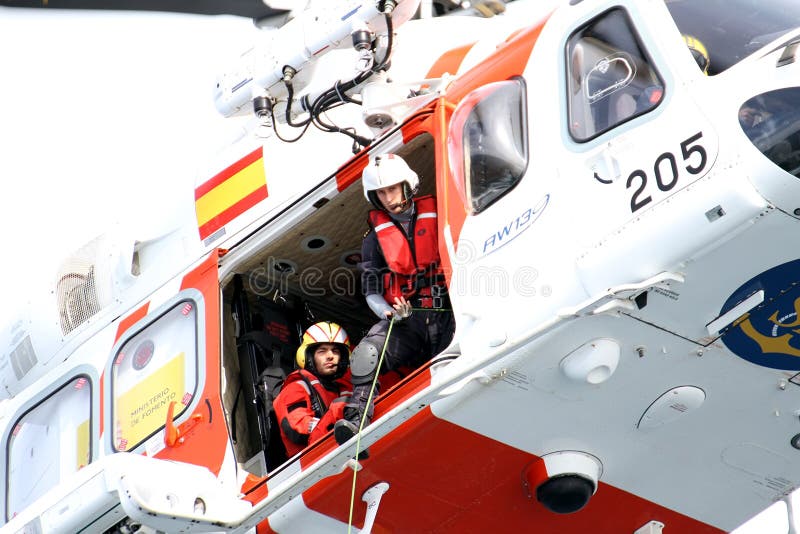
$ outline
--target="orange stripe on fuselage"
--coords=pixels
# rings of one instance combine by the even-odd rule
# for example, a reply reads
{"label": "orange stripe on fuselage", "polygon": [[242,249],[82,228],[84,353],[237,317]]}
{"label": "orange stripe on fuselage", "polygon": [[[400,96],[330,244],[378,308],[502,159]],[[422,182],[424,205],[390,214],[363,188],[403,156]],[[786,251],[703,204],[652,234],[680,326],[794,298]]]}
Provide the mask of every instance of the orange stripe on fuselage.
{"label": "orange stripe on fuselage", "polygon": [[[489,56],[473,68],[459,76],[447,90],[446,98],[448,103],[454,106],[466,95],[473,90],[489,83],[508,79],[522,75],[528,63],[535,44],[545,24],[546,20],[537,25],[514,33]],[[440,225],[449,224],[452,235],[453,242],[457,243],[467,215],[465,207],[460,196],[454,192],[447,195],[445,210],[446,216]],[[443,167],[437,157],[437,174],[440,179],[437,183],[437,191],[445,191],[445,187],[454,188],[449,170]],[[445,184],[440,181],[446,176],[449,183]]]}
{"label": "orange stripe on fuselage", "polygon": [[188,463],[206,467],[216,476],[222,468],[230,438],[226,424],[220,389],[221,380],[220,329],[220,291],[218,271],[219,250],[210,252],[203,262],[184,275],[181,281],[180,290],[194,289],[202,294],[202,306],[198,306],[197,322],[204,327],[198,331],[204,334],[197,340],[198,346],[193,357],[198,358],[197,364],[205,369],[205,377],[194,392],[188,391],[198,400],[191,414],[187,414],[185,421],[196,420],[196,425],[183,427],[181,435],[182,444],[172,447],[166,447],[154,455],[160,459]]}
{"label": "orange stripe on fuselage", "polygon": [[126,331],[137,322],[146,316],[147,312],[148,312],[149,302],[148,302],[133,312],[125,318],[121,320],[118,324],[117,332],[115,338],[115,343],[119,341],[119,340]]}
{"label": "orange stripe on fuselage", "polygon": [[442,54],[434,63],[431,67],[426,76],[427,79],[436,78],[441,78],[446,72],[455,76],[465,56],[474,45],[474,42],[464,46],[452,49]]}
{"label": "orange stripe on fuselage", "polygon": [[357,158],[356,160],[336,173],[336,180],[337,190],[340,192],[346,189],[350,185],[360,178],[363,171],[366,167],[369,161],[369,154],[364,150]]}
{"label": "orange stripe on fuselage", "polygon": [[455,105],[465,95],[471,91],[488,83],[522,75],[527,65],[534,46],[544,26],[544,21],[540,24],[514,33],[491,54],[477,65],[458,77],[447,90],[447,99]]}
{"label": "orange stripe on fuselage", "polygon": [[407,144],[420,135],[427,133],[432,133],[433,126],[431,122],[431,116],[430,109],[428,108],[402,125],[401,131],[403,138],[403,145]]}
{"label": "orange stripe on fuselage", "polygon": [[[550,512],[534,498],[529,498],[522,481],[524,472],[530,468],[536,469],[541,458],[434,416],[427,407],[369,448],[369,458],[360,461],[362,468],[357,475],[353,513],[354,526],[362,527],[367,505],[359,497],[371,486],[382,481],[390,482],[390,489],[380,505],[373,532],[539,532],[543,533],[570,532],[633,532],[654,518],[668,525],[671,531],[698,534],[719,534],[721,530],[602,482],[594,496],[580,512],[568,515]],[[353,479],[353,472],[347,468],[343,473],[326,478],[302,494],[306,507],[347,524]],[[532,426],[526,431],[537,432]]]}

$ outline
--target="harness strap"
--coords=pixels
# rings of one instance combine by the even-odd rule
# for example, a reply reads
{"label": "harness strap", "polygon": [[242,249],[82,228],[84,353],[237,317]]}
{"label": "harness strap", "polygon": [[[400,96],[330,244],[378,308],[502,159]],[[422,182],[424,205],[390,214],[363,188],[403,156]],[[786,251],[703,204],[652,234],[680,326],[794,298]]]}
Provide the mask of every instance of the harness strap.
{"label": "harness strap", "polygon": [[311,381],[301,372],[299,375],[303,381],[305,386],[309,393],[311,401],[311,408],[314,412],[316,418],[321,419],[327,407],[324,403],[319,393],[313,385],[315,383],[319,383],[317,380]]}

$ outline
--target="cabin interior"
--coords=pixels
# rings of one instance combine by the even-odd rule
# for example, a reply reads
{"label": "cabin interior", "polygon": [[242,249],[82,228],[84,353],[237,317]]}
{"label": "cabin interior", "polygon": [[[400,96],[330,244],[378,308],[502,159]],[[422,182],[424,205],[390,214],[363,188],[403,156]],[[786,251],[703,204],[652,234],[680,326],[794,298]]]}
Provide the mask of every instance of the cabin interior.
{"label": "cabin interior", "polygon": [[[269,393],[282,378],[295,369],[295,356],[303,331],[314,322],[328,320],[338,323],[346,329],[353,347],[377,320],[362,298],[359,265],[362,240],[368,229],[367,216],[370,206],[364,197],[360,179],[330,199],[314,190],[308,195],[319,195],[317,199],[304,197],[314,204],[289,231],[275,231],[285,223],[281,217],[297,217],[297,210],[291,210],[264,225],[256,234],[275,237],[262,240],[265,245],[234,266],[235,275],[222,287],[223,303],[223,398],[237,461],[242,468],[258,476],[272,472],[286,460],[274,414],[270,415]],[[421,134],[396,151],[420,177],[419,195],[435,194],[435,165],[432,135]]]}

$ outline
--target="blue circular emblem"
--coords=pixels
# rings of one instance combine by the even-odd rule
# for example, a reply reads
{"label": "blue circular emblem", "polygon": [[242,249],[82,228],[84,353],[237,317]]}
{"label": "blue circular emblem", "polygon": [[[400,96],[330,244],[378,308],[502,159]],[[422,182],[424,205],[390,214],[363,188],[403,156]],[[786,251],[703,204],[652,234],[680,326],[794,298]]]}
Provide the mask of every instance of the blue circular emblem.
{"label": "blue circular emblem", "polygon": [[764,302],[731,324],[724,330],[721,338],[724,343],[733,353],[746,360],[762,366],[783,370],[800,370],[800,281],[800,260],[794,260],[770,269],[754,277],[738,288],[728,299],[723,306],[720,315],[725,313],[739,303],[760,290],[764,290]]}

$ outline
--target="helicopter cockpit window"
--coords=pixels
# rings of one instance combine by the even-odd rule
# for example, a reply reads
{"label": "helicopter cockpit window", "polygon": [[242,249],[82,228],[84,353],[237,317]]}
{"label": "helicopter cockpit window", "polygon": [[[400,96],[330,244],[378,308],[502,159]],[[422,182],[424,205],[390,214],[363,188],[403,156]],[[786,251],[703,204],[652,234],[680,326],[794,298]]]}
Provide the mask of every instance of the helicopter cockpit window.
{"label": "helicopter cockpit window", "polygon": [[796,0],[776,0],[764,1],[742,0],[664,0],[668,10],[699,66],[708,75],[717,75],[766,46],[779,46],[783,35],[800,26]]}
{"label": "helicopter cockpit window", "polygon": [[91,382],[86,376],[77,376],[65,384],[18,419],[13,426],[7,447],[6,519],[10,519],[48,491],[58,485],[64,478],[89,464],[92,458],[91,429]]}
{"label": "helicopter cockpit window", "polygon": [[464,187],[463,194],[469,211],[474,214],[482,211],[512,189],[523,176],[528,163],[527,123],[524,82],[520,79],[491,83],[472,92],[464,98],[454,112],[450,124],[448,152],[452,172],[459,187]]}
{"label": "helicopter cockpit window", "polygon": [[586,141],[629,119],[647,112],[659,104],[662,98],[664,85],[632,28],[629,19],[621,9],[614,9],[605,13],[571,36],[568,42],[567,51],[569,130],[572,137],[578,141]]}
{"label": "helicopter cockpit window", "polygon": [[111,365],[112,427],[111,437],[114,450],[119,451],[133,450],[150,436],[164,427],[167,419],[168,410],[173,403],[173,420],[182,414],[191,402],[197,386],[197,324],[198,316],[196,303],[191,300],[182,300],[120,346]]}
{"label": "helicopter cockpit window", "polygon": [[770,91],[756,96],[743,103],[739,111],[739,124],[750,140],[766,157],[783,170],[800,178],[800,88],[792,87]]}

